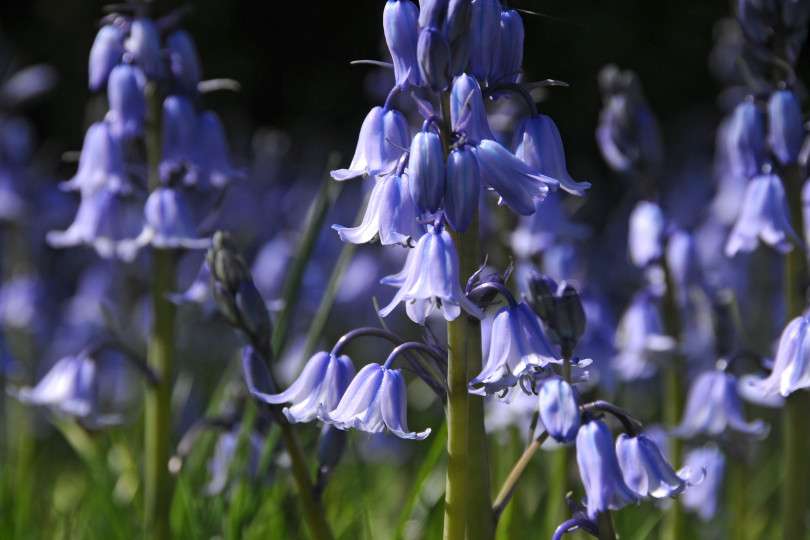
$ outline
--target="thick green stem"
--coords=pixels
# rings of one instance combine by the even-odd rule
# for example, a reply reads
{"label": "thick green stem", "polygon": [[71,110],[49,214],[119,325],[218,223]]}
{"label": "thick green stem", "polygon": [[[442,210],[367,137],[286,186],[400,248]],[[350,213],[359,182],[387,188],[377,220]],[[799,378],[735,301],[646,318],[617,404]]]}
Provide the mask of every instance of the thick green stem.
{"label": "thick green stem", "polygon": [[159,378],[156,385],[147,385],[145,405],[145,531],[148,538],[159,540],[170,538],[170,506],[174,482],[167,467],[170,457],[172,372],[174,361],[175,305],[166,300],[166,294],[175,290],[175,263],[172,251],[153,249],[152,254],[153,287],[152,292],[153,314],[153,326],[148,348],[148,364]]}
{"label": "thick green stem", "polygon": [[316,498],[301,443],[294,426],[285,421],[281,423],[282,434],[289,457],[290,456],[294,478],[307,525],[315,540],[331,540],[333,536],[326,520],[325,511],[319,499]]}
{"label": "thick green stem", "polygon": [[599,540],[616,540],[616,535],[611,515],[609,509],[603,512],[600,512],[597,516],[598,536]]}
{"label": "thick green stem", "polygon": [[[784,475],[782,508],[783,514],[783,539],[806,538],[806,518],[808,503],[808,470],[807,457],[810,453],[810,422],[808,422],[808,412],[810,408],[810,396],[806,390],[798,390],[787,397],[783,413],[784,433],[783,437],[784,459]],[[806,252],[799,248],[795,248],[786,256],[785,275],[785,297],[788,321],[801,315],[806,305],[806,290],[808,275]],[[782,174],[789,203],[793,227],[800,234],[804,230],[801,201],[801,183],[803,179],[802,172],[798,165],[784,169]]]}

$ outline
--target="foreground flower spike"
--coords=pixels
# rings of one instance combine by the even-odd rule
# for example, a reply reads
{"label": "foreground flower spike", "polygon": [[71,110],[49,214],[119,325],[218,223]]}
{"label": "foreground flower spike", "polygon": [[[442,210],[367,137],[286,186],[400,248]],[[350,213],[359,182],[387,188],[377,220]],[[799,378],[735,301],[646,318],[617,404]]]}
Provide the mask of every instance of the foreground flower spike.
{"label": "foreground flower spike", "polygon": [[586,493],[587,514],[590,519],[596,519],[598,513],[608,510],[617,510],[629,504],[637,502],[640,497],[626,485],[614,448],[612,433],[605,423],[597,420],[592,420],[581,427],[577,434],[576,441],[577,461],[581,477]]}
{"label": "foreground flower spike", "polygon": [[737,390],[736,378],[732,375],[717,368],[702,373],[696,377],[689,391],[682,422],[673,432],[676,437],[689,438],[699,435],[720,436],[731,430],[751,437],[764,438],[770,429],[761,419],[747,424],[743,418],[742,405]]}
{"label": "foreground flower spike", "polygon": [[625,482],[631,489],[643,497],[648,495],[654,498],[676,497],[685,490],[687,485],[685,479],[680,477],[667,462],[655,442],[644,434],[633,436],[621,433],[616,442],[616,452]]}
{"label": "foreground flower spike", "polygon": [[[322,351],[317,353],[308,361],[300,375],[287,390],[277,394],[267,394],[256,388],[250,388],[251,395],[258,400],[270,404],[292,403],[290,407],[285,407],[282,412],[291,423],[313,421],[318,415],[320,409],[331,410],[337,407],[355,373],[355,368],[349,357],[342,355],[338,357]],[[254,356],[255,361],[262,361]]]}
{"label": "foreground flower spike", "polygon": [[401,438],[422,440],[429,435],[430,429],[420,432],[413,432],[408,429],[406,418],[406,387],[404,379],[399,370],[387,368],[373,362],[361,369],[346,390],[337,407],[330,411],[327,406],[321,407],[319,418],[323,421],[331,424],[342,430],[353,428],[372,434],[389,432]]}
{"label": "foreground flower spike", "polygon": [[629,222],[628,243],[628,254],[633,265],[639,268],[646,268],[649,264],[657,262],[661,259],[663,253],[664,231],[666,224],[664,215],[660,207],[657,203],[649,201],[640,201],[632,211]]}
{"label": "foreground flower spike", "polygon": [[765,379],[755,384],[756,388],[760,390],[764,396],[769,396],[778,393],[783,396],[787,396],[796,391],[810,387],[810,334],[808,330],[809,320],[802,316],[794,319],[786,326],[781,335],[775,358],[773,369],[770,375]]}
{"label": "foreground flower spike", "polygon": [[382,245],[400,244],[407,245],[413,239],[419,238],[423,233],[423,227],[417,222],[417,215],[409,187],[410,179],[407,173],[389,175],[376,182],[372,190],[363,220],[359,226],[351,228],[335,225],[331,227],[337,231],[342,241],[357,244],[371,242],[377,235]]}
{"label": "foreground flower spike", "polygon": [[573,442],[581,425],[581,415],[577,399],[574,390],[569,383],[561,379],[553,378],[543,384],[539,394],[539,407],[540,417],[546,430],[552,438],[562,443]]}
{"label": "foreground flower spike", "polygon": [[331,176],[336,180],[346,180],[360,176],[377,175],[389,173],[395,168],[402,154],[402,149],[411,147],[411,138],[407,120],[401,112],[377,106],[368,113],[361,127],[355,154],[348,169],[339,169],[331,172]]}
{"label": "foreground flower spike", "polygon": [[409,253],[403,270],[399,273],[382,279],[381,283],[397,286],[399,290],[389,304],[380,310],[380,315],[386,317],[403,300],[406,304],[406,311],[411,320],[419,324],[424,324],[425,319],[438,306],[447,321],[452,320],[459,316],[462,307],[468,314],[480,319],[484,319],[484,312],[466,297],[460,286],[458,255],[451,236],[442,226],[435,226],[419,239],[417,246]]}
{"label": "foreground flower spike", "polygon": [[22,403],[50,407],[56,412],[76,418],[89,428],[94,429],[118,423],[121,419],[116,416],[103,416],[98,413],[98,388],[96,362],[87,356],[67,356],[59,360],[35,387],[23,387],[15,395]]}
{"label": "foreground flower spike", "polygon": [[212,242],[207,238],[201,238],[197,235],[189,206],[182,192],[169,188],[158,188],[149,195],[144,207],[144,226],[141,232],[135,239],[121,241],[118,246],[118,255],[122,260],[130,262],[135,259],[139,250],[147,245],[160,249],[207,249]]}
{"label": "foreground flower spike", "polygon": [[565,156],[561,137],[559,131],[551,118],[544,115],[539,115],[535,117],[528,117],[521,121],[515,131],[513,142],[513,146],[516,157],[541,174],[553,178],[559,182],[560,188],[576,195],[584,195],[584,190],[590,187],[589,182],[575,182],[570,176],[566,168]]}
{"label": "foreground flower spike", "polygon": [[781,253],[786,253],[794,249],[790,239],[800,242],[790,223],[790,217],[784,187],[779,177],[774,174],[762,174],[751,179],[746,187],[742,204],[739,214],[725,246],[725,253],[729,258],[741,251],[747,253],[755,250],[761,240]]}
{"label": "foreground flower spike", "polygon": [[489,352],[482,370],[471,382],[471,392],[495,394],[515,385],[519,377],[534,367],[544,367],[550,363],[557,363],[559,354],[549,342],[542,329],[538,319],[526,303],[521,302],[503,308],[496,314],[492,324]]}

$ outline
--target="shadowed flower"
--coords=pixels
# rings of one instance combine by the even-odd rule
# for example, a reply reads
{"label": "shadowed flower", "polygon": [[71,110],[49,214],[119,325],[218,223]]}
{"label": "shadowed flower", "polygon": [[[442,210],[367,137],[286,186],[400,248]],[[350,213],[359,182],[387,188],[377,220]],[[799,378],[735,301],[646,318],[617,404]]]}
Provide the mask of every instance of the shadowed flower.
{"label": "shadowed flower", "polygon": [[786,253],[794,249],[791,240],[800,241],[791,227],[784,187],[779,177],[774,174],[762,174],[751,179],[745,189],[744,197],[739,214],[725,246],[725,252],[728,257],[733,257],[738,251],[751,252],[757,247],[760,239],[781,253]]}
{"label": "shadowed flower", "polygon": [[612,433],[605,423],[597,420],[593,420],[580,427],[576,439],[577,461],[581,477],[586,493],[587,514],[590,519],[596,519],[598,513],[608,510],[617,510],[629,504],[637,502],[639,498],[625,483],[614,447]]}
{"label": "shadowed flower", "polygon": [[321,420],[344,430],[352,428],[372,434],[388,432],[405,439],[424,439],[430,432],[429,428],[421,432],[412,432],[408,429],[406,419],[406,388],[405,381],[399,370],[386,368],[374,363],[364,367],[350,383],[338,405],[332,411],[322,405],[319,416]]}
{"label": "shadowed flower", "polygon": [[653,440],[643,434],[631,437],[626,434],[621,434],[616,441],[616,452],[625,482],[631,489],[643,497],[648,495],[654,498],[674,497],[684,491],[687,485],[685,479],[675,472],[663,456],[660,450]]}
{"label": "shadowed flower", "polygon": [[108,100],[110,109],[106,117],[110,125],[110,133],[119,140],[129,139],[143,135],[143,124],[146,111],[146,104],[143,89],[145,82],[145,77],[139,68],[125,64],[120,64],[113,69],[109,76],[108,87]]}
{"label": "shadowed flower", "polygon": [[66,357],[59,360],[34,388],[25,387],[13,394],[22,402],[30,405],[47,406],[59,413],[74,417],[90,428],[95,429],[117,423],[121,420],[116,416],[101,416],[98,409],[98,390],[96,362],[92,359],[83,355]]}
{"label": "shadowed flower", "polygon": [[92,91],[99,91],[106,83],[111,71],[121,60],[124,51],[123,40],[123,35],[121,29],[112,25],[106,25],[101,27],[95,38],[94,42],[91,48],[89,58],[89,86]]}
{"label": "shadowed flower", "polygon": [[[255,399],[270,404],[292,403],[292,405],[283,409],[284,414],[290,422],[308,422],[318,417],[320,409],[332,410],[337,407],[352,378],[355,374],[355,368],[349,357],[343,355],[338,357],[322,351],[315,354],[306,364],[301,374],[286,391],[276,394],[267,394],[254,387],[248,388]],[[253,358],[257,362],[262,361],[253,355],[247,358]]]}
{"label": "shadowed flower", "polygon": [[717,509],[718,497],[721,491],[725,465],[725,458],[717,447],[712,444],[689,451],[685,458],[686,467],[694,471],[704,471],[705,476],[700,483],[690,487],[680,498],[681,503],[685,509],[696,513],[700,519],[707,521],[713,518]]}
{"label": "shadowed flower", "polygon": [[719,436],[730,430],[761,439],[768,434],[769,428],[761,419],[747,424],[743,418],[742,405],[737,390],[735,376],[718,369],[714,369],[702,373],[696,377],[690,388],[682,421],[672,433],[677,437],[688,438],[700,435]]}
{"label": "shadowed flower", "polygon": [[752,101],[745,101],[737,106],[732,114],[727,129],[724,133],[726,138],[728,166],[733,174],[749,178],[759,174],[765,162],[766,155],[765,138],[765,124],[764,115]]}
{"label": "shadowed flower", "polygon": [[459,265],[457,252],[451,236],[443,227],[433,227],[430,231],[423,235],[414,249],[409,252],[404,268],[397,274],[382,278],[381,283],[399,287],[399,290],[389,304],[380,310],[380,315],[386,317],[403,300],[406,305],[406,311],[411,320],[419,324],[424,324],[425,319],[438,306],[447,321],[452,320],[459,316],[462,307],[469,314],[480,319],[485,318],[482,310],[466,297],[460,286]]}
{"label": "shadowed flower", "polygon": [[197,86],[200,81],[200,64],[195,45],[188,33],[182,30],[176,30],[166,37],[166,50],[168,58],[168,64],[177,90],[188,95],[194,95],[197,91]]}

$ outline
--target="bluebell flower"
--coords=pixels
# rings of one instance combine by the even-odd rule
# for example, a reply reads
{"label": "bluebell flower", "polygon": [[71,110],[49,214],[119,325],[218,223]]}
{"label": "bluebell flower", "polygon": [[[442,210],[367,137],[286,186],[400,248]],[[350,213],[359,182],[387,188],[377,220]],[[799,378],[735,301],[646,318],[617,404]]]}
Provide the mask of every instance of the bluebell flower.
{"label": "bluebell flower", "polygon": [[355,374],[355,368],[350,358],[344,355],[337,357],[326,352],[318,352],[309,359],[300,375],[287,390],[277,394],[268,394],[256,388],[249,388],[253,397],[268,404],[292,403],[289,407],[285,407],[282,412],[290,422],[308,422],[318,417],[320,408],[331,411],[337,407]]}
{"label": "bluebell flower", "polygon": [[505,204],[514,212],[521,215],[529,215],[535,212],[535,200],[544,200],[550,188],[555,190],[559,185],[558,181],[535,171],[494,140],[483,139],[475,147],[475,153],[478,163],[483,183],[494,190],[500,197],[499,204]]}
{"label": "bluebell flower", "polygon": [[353,428],[372,434],[388,432],[405,439],[423,439],[429,435],[430,429],[420,432],[411,432],[407,426],[406,415],[407,406],[405,381],[399,370],[386,368],[373,362],[361,369],[350,383],[338,405],[333,410],[323,405],[319,417],[323,421],[343,430]]}
{"label": "bluebell flower", "polygon": [[580,427],[576,439],[577,461],[581,477],[586,493],[585,503],[587,507],[587,514],[590,519],[596,519],[598,513],[608,510],[617,510],[629,504],[638,502],[639,497],[625,483],[615,450],[611,431],[602,421],[593,420]]}
{"label": "bluebell flower", "polygon": [[137,18],[131,22],[128,36],[124,43],[125,48],[134,61],[143,71],[150,80],[157,80],[163,73],[163,64],[159,32],[157,26],[152,20],[145,18]]}
{"label": "bluebell flower", "polygon": [[419,11],[416,5],[409,0],[387,0],[383,15],[383,26],[385,38],[393,61],[396,85],[405,89],[408,85],[420,86],[422,82],[419,67],[417,63],[417,55],[418,25]]}
{"label": "bluebell flower", "polygon": [[108,82],[108,100],[110,108],[105,119],[109,122],[111,134],[118,140],[131,139],[143,135],[143,124],[146,111],[146,104],[144,94],[145,78],[140,68],[126,64],[120,64],[111,71]]}
{"label": "bluebell flower", "polygon": [[462,74],[455,79],[452,87],[450,99],[450,109],[453,131],[465,134],[467,139],[470,143],[475,144],[484,139],[495,140],[489,126],[480,86],[476,79],[466,74]]}
{"label": "bluebell flower", "polygon": [[506,9],[500,12],[500,26],[497,61],[493,65],[490,80],[494,82],[516,82],[519,75],[523,57],[524,31],[522,19],[516,10]]}
{"label": "bluebell flower", "polygon": [[417,45],[417,58],[421,77],[431,91],[438,94],[447,89],[453,80],[450,72],[451,62],[451,53],[449,44],[439,29],[431,25],[420,29]]}
{"label": "bluebell flower", "polygon": [[103,188],[112,192],[124,192],[129,191],[129,186],[126,180],[125,167],[122,150],[119,142],[112,136],[110,123],[100,122],[91,125],[87,131],[80,156],[78,171],[74,177],[60,185],[61,189],[68,191],[80,191],[83,196],[88,196]]}
{"label": "bluebell flower", "polygon": [[116,416],[100,415],[98,407],[98,395],[97,370],[95,361],[86,355],[64,357],[58,361],[39,382],[35,387],[23,387],[13,394],[22,402],[27,404],[48,407],[58,413],[76,418],[89,428],[95,429],[120,422],[120,418]]}
{"label": "bluebell flower", "polygon": [[195,45],[188,33],[182,30],[175,30],[166,37],[166,50],[168,57],[168,63],[175,86],[175,90],[186,95],[195,95],[197,91],[197,86],[200,81],[200,64]]}
{"label": "bluebell flower", "polygon": [[544,383],[539,393],[539,409],[540,417],[546,430],[551,437],[561,443],[573,442],[581,424],[581,413],[575,392],[569,383],[561,379],[552,378]]}
{"label": "bluebell flower", "polygon": [[773,154],[782,165],[796,163],[804,138],[804,128],[802,120],[802,112],[795,94],[788,90],[778,90],[771,95],[768,102],[768,141]]}
{"label": "bluebell flower", "polygon": [[[616,452],[626,485],[642,497],[649,495],[654,498],[674,497],[683,492],[687,486],[686,479],[675,472],[663,456],[661,451],[652,439],[643,434],[632,436],[621,434],[616,441]],[[685,471],[680,474],[687,475]]]}
{"label": "bluebell flower", "polygon": [[711,444],[690,451],[685,456],[685,466],[694,471],[705,471],[705,476],[700,483],[689,487],[680,498],[681,503],[685,509],[696,513],[702,520],[707,521],[714,517],[718,504],[718,498],[721,491],[725,465],[725,457],[715,445]]}
{"label": "bluebell flower", "polygon": [[515,385],[519,377],[534,367],[544,367],[550,363],[556,363],[560,355],[551,344],[543,331],[538,318],[526,303],[521,302],[502,308],[496,313],[492,325],[489,351],[482,370],[470,383],[472,393],[497,393]]}
{"label": "bluebell flower", "polygon": [[616,334],[615,345],[619,351],[612,361],[612,366],[618,377],[624,381],[630,381],[652,377],[657,371],[659,358],[674,350],[675,342],[671,337],[665,335],[662,320],[658,309],[656,297],[648,291],[642,291],[634,296],[630,305],[620,319]]}
{"label": "bluebell flower", "polygon": [[470,30],[472,38],[470,53],[470,70],[475,77],[483,81],[488,80],[492,82],[493,71],[497,71],[499,59],[499,52],[501,25],[501,3],[497,0],[476,0],[472,5],[472,16]]}
{"label": "bluebell flower", "polygon": [[447,11],[449,4],[449,0],[421,0],[418,21],[420,28],[431,26],[440,28],[447,15]]}
{"label": "bluebell flower", "polygon": [[440,137],[432,131],[422,131],[415,134],[412,141],[408,164],[409,168],[409,185],[413,201],[419,214],[424,215],[435,213],[441,204],[445,189],[446,182],[444,156]]}
{"label": "bluebell flower", "polygon": [[212,186],[218,189],[222,189],[232,179],[243,176],[243,173],[233,168],[230,162],[228,147],[223,128],[218,116],[213,111],[206,111],[197,116],[197,121],[199,141],[199,171],[196,185],[197,189],[203,190]]}
{"label": "bluebell flower", "polygon": [[395,168],[402,154],[402,149],[410,147],[411,140],[408,122],[402,113],[393,109],[386,110],[379,106],[373,108],[366,117],[361,127],[354,156],[348,169],[340,169],[332,171],[331,175],[336,180],[345,180],[361,176],[387,174]]}
{"label": "bluebell flower", "polygon": [[456,232],[464,232],[471,224],[478,210],[480,191],[480,175],[475,153],[469,148],[463,146],[453,149],[450,153],[445,164],[446,182],[444,197],[444,213],[448,223]]}
{"label": "bluebell flower", "polygon": [[690,387],[681,423],[673,430],[673,434],[682,438],[690,438],[698,435],[719,436],[723,435],[729,430],[760,439],[768,434],[769,428],[761,419],[747,424],[743,417],[742,404],[737,391],[736,378],[731,374],[718,369],[712,369],[697,376]]}
{"label": "bluebell flower", "polygon": [[113,25],[104,25],[99,30],[90,51],[89,60],[89,88],[93,91],[99,91],[105,84],[113,68],[120,63],[124,50],[124,38],[121,29]]}
{"label": "bluebell flower", "polygon": [[332,226],[338,233],[342,241],[360,244],[370,242],[377,234],[382,245],[400,244],[407,245],[411,239],[418,239],[423,233],[423,227],[418,224],[416,210],[410,190],[408,173],[392,174],[375,181],[363,219],[359,226],[351,228],[336,225]]}
{"label": "bluebell flower", "polygon": [[760,174],[751,179],[746,187],[742,204],[739,214],[725,246],[725,254],[730,258],[740,251],[747,252],[753,251],[761,240],[781,253],[787,253],[793,249],[791,239],[800,242],[790,223],[790,217],[783,185],[779,177],[774,174]]}
{"label": "bluebell flower", "polygon": [[750,178],[760,174],[766,159],[766,150],[765,119],[763,114],[753,101],[745,101],[737,106],[731,116],[725,135],[725,140],[728,164],[734,174]]}
{"label": "bluebell flower", "polygon": [[194,185],[198,182],[200,155],[198,118],[191,99],[185,96],[171,95],[164,100],[163,107],[163,130],[161,160],[159,167],[159,172],[162,182],[167,183],[175,177],[179,175],[185,185]]}
{"label": "bluebell flower", "polygon": [[447,14],[442,24],[442,31],[449,43],[451,54],[450,75],[454,77],[462,74],[468,65],[472,38],[470,34],[470,28],[472,16],[472,0],[450,0],[447,9]]}
{"label": "bluebell flower", "polygon": [[776,354],[771,374],[755,386],[765,395],[772,395],[778,393],[783,396],[787,396],[796,391],[810,387],[810,333],[807,328],[810,322],[804,315],[794,319],[786,326],[781,335]]}
{"label": "bluebell flower", "polygon": [[664,232],[666,224],[664,215],[659,205],[650,201],[639,201],[630,215],[628,238],[628,253],[631,261],[636,267],[643,268],[660,260],[663,253]]}
{"label": "bluebell flower", "polygon": [[535,117],[527,117],[520,122],[515,130],[513,141],[513,149],[516,157],[541,174],[553,178],[558,181],[561,188],[576,195],[584,195],[584,190],[590,187],[589,182],[575,182],[567,172],[564,151],[560,134],[554,122],[550,117],[542,115]]}
{"label": "bluebell flower", "polygon": [[113,258],[116,254],[118,242],[131,236],[131,224],[129,220],[128,210],[118,194],[106,188],[101,188],[93,193],[82,197],[74,222],[64,231],[49,231],[46,236],[47,243],[55,248],[61,248],[85,245],[93,247],[102,258]]}
{"label": "bluebell flower", "polygon": [[686,305],[689,299],[689,289],[693,284],[698,284],[700,279],[696,249],[694,240],[691,234],[681,229],[676,229],[668,235],[665,252],[665,259],[669,275],[670,282],[674,288],[675,298],[682,310]]}
{"label": "bluebell flower", "polygon": [[596,134],[601,154],[610,167],[619,172],[651,176],[660,168],[663,155],[661,139],[656,120],[646,101],[638,76],[630,70],[622,71],[613,65],[608,65],[600,71],[599,82],[604,101]]}
{"label": "bluebell flower", "polygon": [[462,308],[469,314],[480,319],[485,318],[482,310],[466,297],[460,286],[459,266],[457,250],[449,233],[442,227],[434,227],[419,239],[417,246],[409,252],[404,268],[400,273],[383,278],[380,282],[400,288],[389,304],[380,310],[380,315],[384,317],[391,313],[400,302],[405,302],[407,315],[417,324],[424,324],[425,319],[438,306],[447,321],[454,320],[461,312]]}
{"label": "bluebell flower", "polygon": [[207,238],[201,238],[197,235],[190,208],[182,192],[172,188],[161,187],[151,192],[144,206],[144,226],[139,235],[134,239],[121,241],[118,246],[118,256],[125,261],[132,261],[140,249],[148,245],[161,249],[204,249],[210,247],[211,241]]}
{"label": "bluebell flower", "polygon": [[[236,425],[231,431],[222,432],[218,437],[214,449],[214,454],[207,464],[208,473],[210,477],[208,483],[204,486],[203,491],[206,495],[212,496],[219,495],[227,487],[240,438],[240,426]],[[243,474],[247,474],[250,479],[256,477],[260,457],[262,456],[265,439],[257,432],[251,431],[247,438],[246,469]]]}

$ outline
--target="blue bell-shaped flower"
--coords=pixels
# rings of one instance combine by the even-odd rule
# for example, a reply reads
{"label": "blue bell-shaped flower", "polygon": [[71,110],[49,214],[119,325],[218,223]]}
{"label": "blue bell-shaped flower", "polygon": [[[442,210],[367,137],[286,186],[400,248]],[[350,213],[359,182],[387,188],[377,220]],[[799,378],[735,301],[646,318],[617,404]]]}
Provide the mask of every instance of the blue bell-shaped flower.
{"label": "blue bell-shaped flower", "polygon": [[150,80],[155,80],[163,76],[163,70],[161,46],[158,28],[152,20],[145,18],[137,18],[131,22],[128,38],[123,42],[127,52]]}
{"label": "blue bell-shaped flower", "polygon": [[450,108],[453,131],[465,134],[468,141],[474,144],[484,139],[495,139],[489,127],[480,87],[475,78],[468,75],[462,74],[456,78],[451,91]]}
{"label": "blue bell-shaped flower", "polygon": [[90,126],[86,134],[79,160],[78,170],[75,176],[69,180],[60,184],[60,188],[66,191],[79,191],[83,196],[89,196],[102,189],[118,193],[125,193],[129,191],[130,187],[126,180],[125,166],[120,141],[113,137],[111,125],[107,122],[99,122]]}
{"label": "blue bell-shaped flower", "polygon": [[200,156],[198,118],[191,100],[187,96],[172,95],[165,99],[163,105],[163,134],[161,160],[159,167],[160,178],[164,183],[168,183],[176,176],[180,176],[185,185],[196,185],[198,181]]}
{"label": "blue bell-shaped flower", "polygon": [[422,79],[433,93],[441,93],[449,87],[452,81],[450,71],[451,53],[449,44],[439,29],[431,26],[420,29],[417,45],[417,59]]}
{"label": "blue bell-shaped flower", "polygon": [[737,106],[733,112],[726,133],[726,138],[728,164],[734,174],[748,178],[760,174],[766,159],[765,119],[763,114],[753,101],[745,101]]}
{"label": "blue bell-shaped flower", "polygon": [[516,82],[520,73],[523,55],[524,31],[522,19],[516,10],[502,10],[500,16],[500,25],[498,53],[498,57],[493,66],[490,80],[494,82]]}
{"label": "blue bell-shaped flower", "polygon": [[212,186],[217,189],[222,189],[233,178],[242,177],[243,173],[233,168],[230,162],[228,146],[222,124],[218,116],[213,111],[205,111],[196,118],[199,131],[199,173],[196,185],[197,189],[203,190]]}
{"label": "blue bell-shaped flower", "polygon": [[407,120],[402,113],[393,109],[386,110],[379,106],[373,108],[366,117],[361,127],[354,156],[348,169],[339,169],[331,172],[331,176],[336,180],[345,180],[361,176],[387,174],[395,169],[402,154],[402,149],[411,147],[410,131]]}
{"label": "blue bell-shaped flower", "polygon": [[768,141],[772,152],[781,165],[796,163],[804,138],[804,129],[801,109],[795,94],[788,90],[778,90],[771,95],[768,102]]}
{"label": "blue bell-shaped flower", "polygon": [[713,443],[703,447],[690,450],[684,458],[685,466],[693,471],[705,471],[705,476],[701,482],[689,487],[679,499],[685,509],[696,513],[700,519],[707,521],[713,518],[718,507],[719,498],[723,489],[723,481],[725,465],[725,458],[721,451]]}
{"label": "blue bell-shaped flower", "polygon": [[120,64],[113,69],[109,76],[108,85],[108,100],[110,109],[107,114],[106,119],[110,126],[110,132],[119,141],[143,136],[143,124],[146,112],[146,103],[144,95],[145,77],[138,67],[125,64]]}
{"label": "blue bell-shaped flower", "polygon": [[637,203],[630,216],[628,235],[628,252],[630,260],[635,266],[642,269],[660,260],[663,254],[664,231],[666,224],[664,215],[658,203],[643,200]]}
{"label": "blue bell-shaped flower", "polygon": [[674,497],[683,492],[687,486],[685,478],[681,478],[672,468],[663,456],[659,448],[652,439],[643,434],[632,436],[620,434],[616,442],[616,452],[626,485],[642,497],[649,495],[654,498]]}
{"label": "blue bell-shaped flower", "polygon": [[492,81],[492,73],[499,60],[499,55],[501,23],[501,3],[497,0],[477,0],[472,3],[472,15],[470,31],[472,39],[470,54],[470,70],[475,77],[482,81]]}
{"label": "blue bell-shaped flower", "polygon": [[786,397],[795,391],[810,387],[810,333],[808,329],[810,322],[804,315],[794,319],[786,326],[781,335],[776,354],[772,371],[769,376],[755,385],[766,396],[778,393]]}
{"label": "blue bell-shaped flower", "polygon": [[112,25],[106,25],[101,27],[96,36],[89,55],[89,88],[93,91],[98,91],[105,85],[113,68],[120,63],[124,52],[124,38],[121,29]]}
{"label": "blue bell-shaped flower", "polygon": [[193,41],[187,32],[179,29],[169,34],[166,39],[166,48],[168,55],[168,62],[175,88],[176,93],[194,96],[197,92],[197,86],[200,81],[201,73],[199,58]]}

